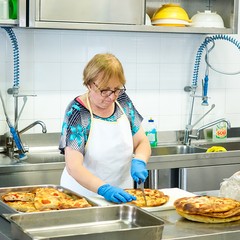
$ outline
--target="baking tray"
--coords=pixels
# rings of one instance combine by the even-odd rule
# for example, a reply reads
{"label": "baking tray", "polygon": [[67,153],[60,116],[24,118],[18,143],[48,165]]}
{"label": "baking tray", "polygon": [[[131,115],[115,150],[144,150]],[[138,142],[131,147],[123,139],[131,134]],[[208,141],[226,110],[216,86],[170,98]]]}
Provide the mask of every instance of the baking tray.
{"label": "baking tray", "polygon": [[[8,218],[9,214],[13,214],[20,213],[20,212],[9,206],[5,203],[2,200],[2,195],[6,194],[6,193],[14,191],[15,192],[28,191],[26,192],[31,191],[37,188],[53,188],[70,195],[75,197],[80,198],[84,197],[89,203],[90,205],[95,206],[100,206],[95,202],[94,202],[86,197],[80,195],[68,189],[58,185],[31,185],[27,186],[22,186],[12,187],[0,188],[0,214],[2,215],[6,218]],[[69,209],[65,209],[63,210],[56,210],[59,211],[65,211]]]}
{"label": "baking tray", "polygon": [[148,212],[137,207],[124,204],[119,205],[77,209],[71,209],[67,211],[57,211],[36,213],[16,214],[10,216],[11,228],[13,239],[28,240],[32,239],[36,240],[41,239],[61,239],[100,240],[98,239],[107,240],[120,240],[124,239],[139,240],[161,240],[164,224],[163,220],[155,216]]}

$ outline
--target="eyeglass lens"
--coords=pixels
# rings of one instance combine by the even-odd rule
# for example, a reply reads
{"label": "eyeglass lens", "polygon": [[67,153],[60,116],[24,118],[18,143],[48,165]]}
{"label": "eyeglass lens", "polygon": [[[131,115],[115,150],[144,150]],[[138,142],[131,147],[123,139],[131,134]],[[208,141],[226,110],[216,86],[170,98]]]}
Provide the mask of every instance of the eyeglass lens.
{"label": "eyeglass lens", "polygon": [[102,90],[100,91],[102,96],[110,96],[113,92],[115,95],[119,95],[125,92],[125,89],[119,89],[115,90],[114,91],[112,90]]}
{"label": "eyeglass lens", "polygon": [[121,95],[122,94],[126,91],[125,86],[123,89],[109,90],[101,90],[95,82],[92,83],[97,87],[97,88],[100,92],[102,94],[100,95],[104,97],[108,97],[114,93],[117,97],[117,95]]}

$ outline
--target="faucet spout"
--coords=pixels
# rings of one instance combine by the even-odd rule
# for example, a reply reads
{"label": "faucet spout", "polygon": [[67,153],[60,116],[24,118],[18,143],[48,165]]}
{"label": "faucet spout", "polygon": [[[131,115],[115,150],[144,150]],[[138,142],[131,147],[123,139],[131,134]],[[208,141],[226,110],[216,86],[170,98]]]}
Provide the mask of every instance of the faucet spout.
{"label": "faucet spout", "polygon": [[230,121],[225,118],[220,118],[222,119],[218,119],[214,121],[204,125],[197,129],[197,132],[195,136],[193,135],[189,135],[189,138],[194,139],[199,139],[200,131],[204,130],[205,129],[215,125],[219,123],[224,122],[227,124],[228,129],[232,128],[231,127],[231,125]]}
{"label": "faucet spout", "polygon": [[192,106],[189,120],[188,124],[186,126],[184,136],[183,144],[188,145],[192,144],[191,143],[191,138],[195,138],[195,139],[197,138],[192,135],[189,134],[192,132],[193,127],[197,125],[202,119],[214,109],[215,105],[216,104],[212,104],[211,108],[197,121],[193,124],[191,124],[192,120],[193,109],[194,99],[194,97],[192,101]]}
{"label": "faucet spout", "polygon": [[42,133],[47,133],[47,129],[45,123],[43,121],[37,120],[39,121],[36,121],[26,127],[20,131],[19,130],[19,134],[21,134],[27,131],[32,128],[36,125],[41,125],[42,129]]}

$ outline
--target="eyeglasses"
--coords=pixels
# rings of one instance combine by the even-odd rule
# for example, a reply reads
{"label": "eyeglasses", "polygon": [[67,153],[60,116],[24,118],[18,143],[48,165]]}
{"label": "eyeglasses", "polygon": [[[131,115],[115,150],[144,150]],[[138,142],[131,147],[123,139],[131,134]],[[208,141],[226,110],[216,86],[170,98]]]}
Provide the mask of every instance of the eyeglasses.
{"label": "eyeglasses", "polygon": [[94,81],[93,83],[100,92],[101,96],[104,97],[109,97],[113,92],[115,96],[117,96],[123,94],[126,90],[125,86],[124,85],[122,89],[117,89],[113,91],[114,90],[110,90],[104,89],[102,91]]}

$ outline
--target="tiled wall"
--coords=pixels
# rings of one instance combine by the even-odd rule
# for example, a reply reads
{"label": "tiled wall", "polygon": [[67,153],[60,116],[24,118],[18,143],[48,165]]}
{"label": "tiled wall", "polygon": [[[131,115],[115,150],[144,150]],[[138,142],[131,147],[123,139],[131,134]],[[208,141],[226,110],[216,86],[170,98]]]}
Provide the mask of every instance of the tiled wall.
{"label": "tiled wall", "polygon": [[[110,52],[116,55],[122,62],[127,80],[127,92],[146,120],[150,117],[156,119],[159,131],[178,130],[184,128],[188,120],[190,108],[190,98],[188,93],[184,92],[184,87],[191,84],[194,63],[197,50],[204,39],[206,35],[187,34],[142,33],[121,32],[87,31],[13,29],[18,39],[20,51],[20,94],[36,94],[36,97],[29,97],[19,123],[19,130],[36,120],[43,120],[46,124],[49,132],[57,132],[61,131],[61,125],[65,108],[69,101],[86,90],[82,85],[82,71],[88,60],[96,53]],[[240,126],[240,75],[224,75],[209,69],[209,105],[216,104],[214,109],[198,126],[221,117],[229,118],[233,126]],[[12,48],[8,37],[4,30],[0,28],[0,88],[4,96],[9,114],[13,120],[13,96],[6,94],[7,89],[11,87],[13,83]],[[231,43],[218,40],[210,56],[210,61],[213,66],[223,72],[235,72],[240,71],[240,51]],[[193,122],[197,119],[211,107],[201,107],[201,99],[197,98],[195,104]],[[205,72],[205,64],[202,58],[198,84],[198,94],[201,95],[201,80]],[[0,134],[4,133],[7,129],[1,106],[0,111]],[[39,132],[41,127],[37,126],[29,132]],[[19,108],[21,108],[23,101],[20,97],[19,102]],[[239,41],[240,35],[231,35]]]}

